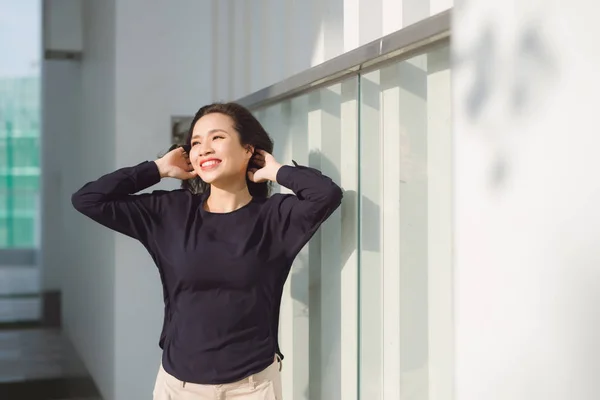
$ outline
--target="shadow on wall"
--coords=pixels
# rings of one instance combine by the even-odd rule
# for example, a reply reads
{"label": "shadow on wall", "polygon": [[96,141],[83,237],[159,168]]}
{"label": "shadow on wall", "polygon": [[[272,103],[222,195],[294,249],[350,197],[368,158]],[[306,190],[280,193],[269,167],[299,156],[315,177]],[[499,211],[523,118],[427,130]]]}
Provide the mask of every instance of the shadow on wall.
{"label": "shadow on wall", "polygon": [[[487,138],[493,143],[495,155],[488,171],[488,184],[493,189],[500,189],[507,185],[510,175],[510,144],[515,143],[510,140],[511,130],[506,128],[505,117],[523,122],[533,119],[536,115],[552,97],[550,96],[560,78],[559,62],[551,40],[545,32],[543,16],[536,14],[517,26],[516,43],[511,47],[509,52],[502,48],[502,30],[496,28],[492,22],[487,23],[471,46],[454,57],[453,68],[458,73],[464,73],[468,70],[471,76],[470,84],[461,95],[460,101],[465,104],[466,116],[471,122],[482,121],[495,127],[493,137]],[[507,70],[498,75],[498,65],[506,66]]]}

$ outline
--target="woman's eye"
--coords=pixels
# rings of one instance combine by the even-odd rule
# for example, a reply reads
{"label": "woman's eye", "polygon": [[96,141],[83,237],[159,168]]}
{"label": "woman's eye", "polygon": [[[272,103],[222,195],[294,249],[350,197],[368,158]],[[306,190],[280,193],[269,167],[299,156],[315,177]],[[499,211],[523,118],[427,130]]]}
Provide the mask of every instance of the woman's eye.
{"label": "woman's eye", "polygon": [[199,142],[195,141],[191,143],[191,146],[196,146],[194,145],[201,144]]}
{"label": "woman's eye", "polygon": [[219,139],[223,139],[225,137],[221,136],[217,136],[219,135],[215,136],[214,135],[213,140]]}

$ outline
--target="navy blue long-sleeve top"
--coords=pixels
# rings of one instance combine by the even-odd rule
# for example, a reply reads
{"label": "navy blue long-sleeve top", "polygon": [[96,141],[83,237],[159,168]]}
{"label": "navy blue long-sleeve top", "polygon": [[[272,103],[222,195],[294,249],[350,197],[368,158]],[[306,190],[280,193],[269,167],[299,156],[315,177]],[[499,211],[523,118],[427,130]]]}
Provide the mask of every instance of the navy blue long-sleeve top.
{"label": "navy blue long-sleeve top", "polygon": [[300,166],[281,166],[276,178],[279,184],[292,190],[295,194],[275,194],[268,198],[253,198],[249,204],[229,213],[211,213],[202,206],[208,194],[195,195],[186,190],[155,191],[151,193],[135,194],[159,182],[161,178],[155,162],[144,162],[136,166],[119,169],[85,185],[71,197],[73,206],[80,212],[103,225],[140,241],[149,252],[158,268],[162,283],[165,306],[164,322],[159,344],[163,351],[162,362],[164,370],[182,381],[203,384],[219,384],[233,382],[260,371],[271,364],[276,353],[283,357],[278,346],[279,312],[283,286],[295,257],[319,227],[340,205],[343,191],[329,178],[312,168]]}

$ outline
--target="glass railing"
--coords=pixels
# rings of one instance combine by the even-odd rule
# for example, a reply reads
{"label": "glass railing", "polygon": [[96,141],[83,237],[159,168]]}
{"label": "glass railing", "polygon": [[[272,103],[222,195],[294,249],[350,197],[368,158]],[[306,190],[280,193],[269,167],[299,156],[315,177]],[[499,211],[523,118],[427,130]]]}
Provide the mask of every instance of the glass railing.
{"label": "glass railing", "polygon": [[393,399],[408,400],[451,399],[453,332],[452,301],[452,151],[449,47],[446,41],[424,48],[421,53],[356,74],[341,81],[253,110],[275,141],[275,158],[290,165],[292,160],[319,169],[343,187],[345,194],[342,206],[332,215],[297,258],[287,283],[281,308],[280,339],[283,352],[290,355],[282,372],[286,399]]}

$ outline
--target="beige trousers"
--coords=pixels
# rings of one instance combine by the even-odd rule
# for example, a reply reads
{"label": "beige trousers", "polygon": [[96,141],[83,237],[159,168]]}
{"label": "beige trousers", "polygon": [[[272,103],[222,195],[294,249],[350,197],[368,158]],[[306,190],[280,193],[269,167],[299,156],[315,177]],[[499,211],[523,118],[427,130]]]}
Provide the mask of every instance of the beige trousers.
{"label": "beige trousers", "polygon": [[280,362],[277,358],[271,365],[262,371],[236,382],[217,385],[206,385],[183,382],[166,372],[161,365],[159,369],[153,394],[153,400],[282,400],[282,392],[280,372]]}

